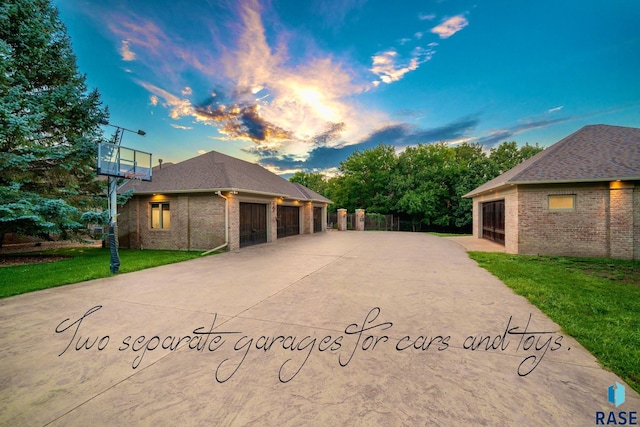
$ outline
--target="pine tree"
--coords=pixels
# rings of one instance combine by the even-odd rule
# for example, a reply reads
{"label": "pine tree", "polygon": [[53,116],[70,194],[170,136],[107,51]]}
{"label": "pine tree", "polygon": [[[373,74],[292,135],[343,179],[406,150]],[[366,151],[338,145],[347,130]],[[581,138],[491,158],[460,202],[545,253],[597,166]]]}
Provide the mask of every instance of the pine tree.
{"label": "pine tree", "polygon": [[106,119],[108,112],[101,105],[98,90],[87,92],[84,75],[79,73],[66,28],[59,18],[56,8],[47,0],[0,0],[0,246],[5,233],[14,232],[26,235],[48,235],[53,232],[65,235],[81,228],[79,221],[82,211],[91,208],[100,192],[100,184],[95,180],[96,142],[101,137],[100,122]]}

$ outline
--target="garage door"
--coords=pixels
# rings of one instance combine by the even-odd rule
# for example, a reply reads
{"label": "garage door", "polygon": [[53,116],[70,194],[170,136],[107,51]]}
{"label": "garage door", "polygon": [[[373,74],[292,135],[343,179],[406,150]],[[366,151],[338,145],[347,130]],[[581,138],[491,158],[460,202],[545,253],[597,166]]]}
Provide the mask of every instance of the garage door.
{"label": "garage door", "polygon": [[299,222],[299,208],[294,206],[278,206],[278,213],[277,222],[278,226],[277,233],[277,237],[280,238],[289,236],[293,235],[297,235],[300,233]]}
{"label": "garage door", "polygon": [[313,215],[314,233],[317,232],[321,232],[322,230],[322,207],[314,207],[313,211]]}
{"label": "garage door", "polygon": [[505,204],[504,200],[500,200],[489,202],[482,204],[482,220],[483,230],[482,237],[502,244],[505,244]]}
{"label": "garage door", "polygon": [[267,205],[255,203],[240,203],[240,247],[267,242]]}

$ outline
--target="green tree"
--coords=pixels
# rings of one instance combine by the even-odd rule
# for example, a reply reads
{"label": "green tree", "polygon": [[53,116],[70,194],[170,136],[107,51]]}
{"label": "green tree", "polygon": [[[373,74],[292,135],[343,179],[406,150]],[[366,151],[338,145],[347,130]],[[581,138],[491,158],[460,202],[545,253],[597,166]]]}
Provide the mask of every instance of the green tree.
{"label": "green tree", "polygon": [[511,169],[532,156],[543,150],[544,149],[537,144],[534,146],[528,144],[528,143],[519,148],[515,141],[509,142],[505,141],[496,148],[491,148],[489,157],[493,165],[493,174],[497,176]]}
{"label": "green tree", "polygon": [[101,186],[95,179],[96,142],[101,136],[99,123],[107,117],[107,110],[102,108],[97,89],[87,93],[84,75],[79,74],[69,38],[56,10],[48,0],[14,0],[0,3],[0,246],[5,233],[14,232],[29,235],[47,235],[51,233],[68,233],[80,228],[80,213],[94,205]]}
{"label": "green tree", "polygon": [[309,173],[301,171],[297,171],[292,177],[288,178],[290,182],[295,182],[299,183],[316,192],[322,195],[326,196],[326,192],[327,182],[323,174],[317,173]]}
{"label": "green tree", "polygon": [[493,178],[493,171],[491,162],[485,153],[481,145],[477,144],[472,144],[464,143],[454,148],[458,169],[458,176],[456,180],[453,184],[454,196],[452,202],[452,215],[454,220],[452,225],[458,228],[463,228],[471,226],[472,222],[472,200],[461,197],[464,195]]}
{"label": "green tree", "polygon": [[370,212],[387,213],[392,209],[394,204],[389,187],[392,173],[397,163],[397,157],[392,146],[381,144],[372,149],[357,150],[341,163],[339,168],[341,175],[329,181],[329,196],[337,207],[342,207],[351,211],[360,208]]}
{"label": "green tree", "polygon": [[444,143],[437,144],[420,144],[414,147],[409,147],[399,156],[397,169],[392,182],[393,191],[398,194],[398,200],[396,204],[396,210],[411,217],[414,228],[420,223],[442,227],[450,227],[453,221],[452,210],[452,197],[454,193],[453,186],[458,177],[458,168],[455,150]]}

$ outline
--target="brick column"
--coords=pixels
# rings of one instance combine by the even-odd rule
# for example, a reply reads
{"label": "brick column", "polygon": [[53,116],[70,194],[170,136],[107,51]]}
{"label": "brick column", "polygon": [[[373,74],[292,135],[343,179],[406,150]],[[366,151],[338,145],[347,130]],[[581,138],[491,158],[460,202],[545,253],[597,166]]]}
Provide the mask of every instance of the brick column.
{"label": "brick column", "polygon": [[239,233],[239,226],[240,222],[239,219],[240,209],[239,204],[239,200],[230,193],[228,196],[228,211],[229,221],[228,225],[229,239],[229,250],[235,250],[240,248]]}
{"label": "brick column", "polygon": [[347,230],[347,226],[346,221],[347,210],[343,208],[341,208],[337,210],[338,215],[337,216],[338,227],[338,231],[345,231]]}
{"label": "brick column", "polygon": [[633,183],[619,182],[610,182],[610,190],[609,205],[610,211],[609,238],[609,256],[612,258],[625,259],[633,259],[634,254],[633,239]]}
{"label": "brick column", "polygon": [[365,229],[365,213],[364,209],[356,209],[355,222],[355,230],[358,231],[364,231]]}
{"label": "brick column", "polygon": [[268,205],[268,210],[269,214],[267,219],[269,223],[268,226],[267,242],[273,242],[277,240],[277,221],[278,207],[277,200],[275,197]]}
{"label": "brick column", "polygon": [[313,224],[313,206],[312,202],[305,202],[301,210],[302,210],[303,226],[300,234],[312,234],[314,229]]}

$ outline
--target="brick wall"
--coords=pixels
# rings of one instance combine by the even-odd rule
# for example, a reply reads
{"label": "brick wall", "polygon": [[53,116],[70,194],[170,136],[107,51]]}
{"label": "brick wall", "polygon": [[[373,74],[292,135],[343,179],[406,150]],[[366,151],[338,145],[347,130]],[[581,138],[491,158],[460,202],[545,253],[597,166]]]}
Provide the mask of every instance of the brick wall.
{"label": "brick wall", "polygon": [[508,253],[518,253],[518,193],[516,188],[513,186],[504,190],[499,190],[473,198],[473,236],[477,238],[482,238],[482,204],[486,202],[501,200],[505,200],[505,251]]}
{"label": "brick wall", "polygon": [[[519,186],[519,229],[518,236],[519,254],[543,254],[547,255],[609,257],[609,192],[608,183],[600,184],[540,186]],[[548,195],[570,195],[575,195],[575,209],[571,211],[550,211],[548,205]]]}
{"label": "brick wall", "polygon": [[[213,193],[202,194],[151,196],[135,196],[125,206],[120,209],[119,226],[120,246],[132,248],[194,250],[207,250],[224,243],[224,200]],[[166,229],[151,229],[151,203],[169,203],[170,209],[170,227]]]}
{"label": "brick wall", "polygon": [[640,260],[640,183],[636,183],[633,194],[633,202],[634,210],[633,214],[634,220],[634,230],[633,234],[634,246],[634,259]]}
{"label": "brick wall", "polygon": [[624,182],[612,182],[610,185],[610,255],[612,258],[627,259],[632,259],[634,255],[634,221],[633,204],[634,188],[633,184]]}

